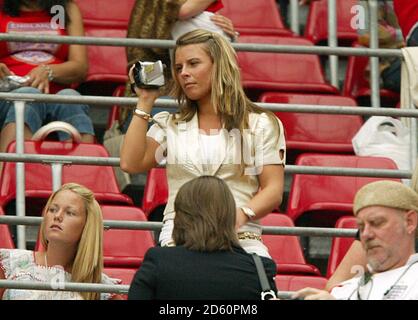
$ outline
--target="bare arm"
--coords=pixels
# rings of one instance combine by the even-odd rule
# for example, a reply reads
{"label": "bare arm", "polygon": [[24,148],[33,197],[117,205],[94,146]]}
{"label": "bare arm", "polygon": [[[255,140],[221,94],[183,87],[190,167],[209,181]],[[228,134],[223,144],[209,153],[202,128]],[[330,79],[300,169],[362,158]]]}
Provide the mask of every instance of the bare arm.
{"label": "bare arm", "polygon": [[[157,162],[155,156],[159,144],[153,139],[146,136],[148,125],[147,121],[139,117],[134,116],[130,124],[124,139],[121,149],[120,166],[123,171],[130,173],[138,173],[147,171],[153,167],[157,166]],[[139,97],[138,102],[136,107],[150,114],[155,101],[159,95],[157,90],[145,90],[136,88],[136,92]],[[128,74],[132,82],[132,74],[133,66]]]}
{"label": "bare arm", "polygon": [[12,74],[12,73],[4,63],[0,63],[0,79],[1,79]]}
{"label": "bare arm", "polygon": [[181,7],[178,15],[178,19],[181,20],[185,20],[193,17],[203,12],[209,5],[215,1],[216,0],[187,0]]}
{"label": "bare arm", "polygon": [[[52,71],[54,78],[54,82],[65,84],[69,84],[82,81],[87,76],[88,66],[87,51],[85,46],[81,45],[69,45],[69,55],[67,61],[59,64],[52,64],[48,66]],[[70,19],[70,22],[67,28],[68,35],[73,36],[84,36],[84,30],[81,13],[77,5],[73,2],[69,2],[66,8]],[[38,66],[30,71],[28,74],[30,78],[27,85],[37,88],[43,92],[49,93],[48,71],[43,66]]]}
{"label": "bare arm", "polygon": [[[251,208],[256,213],[256,217],[252,219],[259,219],[271,212],[275,208],[281,204],[282,200],[284,180],[284,167],[281,165],[264,165],[262,172],[258,176],[260,187],[260,191],[248,202],[247,206]],[[248,217],[238,208],[237,217],[237,229],[248,221]]]}
{"label": "bare arm", "polygon": [[360,242],[360,241],[355,240],[349,249],[341,262],[333,274],[328,281],[325,289],[329,291],[335,286],[344,281],[352,278],[355,274],[355,269],[352,267],[359,266],[365,269],[367,263],[365,253]]}
{"label": "bare arm", "polygon": [[220,14],[216,14],[212,16],[211,17],[212,22],[223,30],[229,37],[235,41],[238,34],[235,30],[232,21],[228,18]]}

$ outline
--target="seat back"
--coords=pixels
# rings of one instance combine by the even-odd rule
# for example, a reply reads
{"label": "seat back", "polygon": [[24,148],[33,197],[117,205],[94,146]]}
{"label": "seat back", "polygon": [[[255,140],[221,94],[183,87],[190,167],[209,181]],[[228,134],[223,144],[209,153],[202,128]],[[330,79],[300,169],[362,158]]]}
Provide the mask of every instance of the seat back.
{"label": "seat back", "polygon": [[[327,272],[327,278],[330,278],[335,271],[347,252],[354,241],[354,238],[350,238],[334,237],[332,241],[331,249],[328,261]],[[346,228],[357,229],[358,227],[355,216],[344,216],[339,218],[336,223],[335,228]]]}
{"label": "seat back", "polygon": [[[102,272],[111,278],[121,280],[120,284],[125,285],[130,285],[137,270],[138,269],[126,268],[104,268]],[[124,300],[128,300],[128,296],[129,295],[125,294],[121,296]]]}
{"label": "seat back", "polygon": [[[107,0],[76,0],[82,14],[86,36],[93,37],[105,37],[126,38],[129,21],[131,13],[135,0],[123,0],[119,1]],[[127,61],[125,47],[105,46],[95,46],[89,45],[87,48],[88,52],[89,70],[85,81],[104,81],[120,83],[126,82],[127,78]]]}
{"label": "seat back", "polygon": [[[139,268],[148,249],[155,246],[151,231],[147,230],[109,229],[104,231],[103,249],[104,253],[104,266],[107,267],[130,268]],[[146,218],[142,210],[136,207],[128,206],[119,206],[101,205],[104,220],[140,221],[146,221]]]}
{"label": "seat back", "polygon": [[[310,5],[304,36],[316,44],[318,42],[327,40],[328,36],[328,0],[319,0],[317,1],[312,1]],[[359,4],[359,0],[336,0],[337,12],[336,22],[337,24],[337,38],[340,44],[350,44],[358,39],[358,33],[356,29],[352,27],[352,22],[356,15],[351,11],[354,6]]]}
{"label": "seat back", "polygon": [[[285,235],[267,235],[262,235],[262,240],[265,246],[267,246],[269,253],[274,261],[276,262],[277,268],[277,272],[280,274],[311,274],[320,275],[319,270],[314,266],[307,264],[298,237]],[[283,214],[271,213],[264,217],[260,221],[263,226],[271,226],[294,227],[293,221],[287,216]]]}
{"label": "seat back", "polygon": [[[369,63],[369,57],[361,56],[349,56],[346,71],[342,93],[345,96],[349,96],[354,98],[362,105],[369,103],[371,94],[370,83],[366,76],[366,69]],[[390,90],[384,89],[380,89],[381,103],[384,106],[395,107],[399,99],[399,94]],[[354,44],[353,47],[358,48],[365,48],[358,44]]]}
{"label": "seat back", "polygon": [[[9,227],[7,224],[0,224],[0,248],[3,249],[15,249],[15,247],[11,234]],[[0,206],[0,216],[3,215],[4,215],[3,209]]]}
{"label": "seat back", "polygon": [[[120,193],[119,187],[112,167],[108,166],[78,165],[69,165],[62,168],[62,183],[75,182],[85,186],[93,191],[98,201],[104,203],[109,203],[132,204],[132,200],[127,196]],[[70,142],[50,141],[24,141],[25,153],[30,154],[60,155],[69,156],[73,156],[110,157],[103,145],[82,143],[78,144]],[[26,197],[33,198],[48,198],[52,191],[52,179],[51,166],[38,163],[25,163],[25,185]],[[16,165],[12,162],[5,162],[3,168],[0,184],[0,203],[5,204],[16,197]],[[8,147],[7,152],[12,153],[16,153],[16,145],[13,141]]]}
{"label": "seat back", "polygon": [[[241,71],[243,85],[250,97],[257,100],[260,92],[270,91],[301,92],[336,94],[338,93],[337,89],[326,82],[319,58],[317,55],[287,53],[282,54],[258,52],[247,52],[241,51],[237,53],[238,61]],[[256,43],[282,45],[289,45],[312,46],[311,42],[303,38],[289,37],[259,36],[242,36],[238,39],[240,43]]]}
{"label": "seat back", "polygon": [[317,276],[312,276],[290,275],[276,275],[275,280],[278,291],[297,291],[304,288],[309,287],[319,289],[324,289],[327,283],[327,279],[323,277]]}
{"label": "seat back", "polygon": [[130,285],[136,272],[139,269],[131,268],[114,268],[106,267],[102,270],[106,275],[112,278],[121,280],[121,284],[128,285]]}
{"label": "seat back", "polygon": [[[127,60],[125,48],[116,46],[94,46],[90,45],[87,49],[89,65],[88,73],[85,82],[98,81],[104,81],[118,83],[122,84],[126,82],[128,78],[127,73]],[[91,37],[125,38],[126,38],[128,32],[124,29],[119,29],[91,27],[85,27],[85,35]]]}
{"label": "seat back", "polygon": [[287,29],[285,27],[281,19],[277,5],[274,0],[262,0],[264,1],[254,0],[239,1],[233,0],[223,0],[224,8],[220,10],[221,14],[231,19],[236,30],[242,34],[249,35],[247,34],[268,35],[291,35],[292,33]]}
{"label": "seat back", "polygon": [[135,0],[122,0],[118,1],[110,0],[75,0],[82,14],[83,20],[85,26],[100,26],[105,28],[116,27],[127,29],[131,13]]}
{"label": "seat back", "polygon": [[[326,152],[346,152],[353,153],[353,148],[351,140],[361,127],[363,123],[362,117],[355,115],[339,115],[317,114],[286,112],[274,112],[282,122],[285,130],[286,142],[286,146],[288,150],[296,150]],[[272,103],[305,104],[310,105],[350,106],[356,107],[356,102],[352,98],[332,95],[289,93],[283,93],[269,92],[261,95],[259,102]]]}
{"label": "seat back", "polygon": [[[364,185],[377,180],[382,180],[382,178],[359,177],[353,176],[335,176],[295,174],[291,185],[288,202],[287,213],[292,220],[298,223],[301,216],[306,214],[306,218],[315,219],[315,226],[326,226],[333,227],[337,219],[342,215],[352,215],[353,201],[356,192]],[[356,168],[398,169],[394,161],[388,158],[378,157],[365,157],[350,155],[306,154],[301,154],[296,160],[296,165],[304,166],[337,167]],[[400,179],[389,179],[391,180],[400,181]],[[319,213],[319,218],[315,215]]]}
{"label": "seat back", "polygon": [[148,172],[147,179],[145,185],[143,199],[142,209],[147,217],[158,207],[166,204],[168,200],[168,188],[166,172],[165,168],[153,168]]}

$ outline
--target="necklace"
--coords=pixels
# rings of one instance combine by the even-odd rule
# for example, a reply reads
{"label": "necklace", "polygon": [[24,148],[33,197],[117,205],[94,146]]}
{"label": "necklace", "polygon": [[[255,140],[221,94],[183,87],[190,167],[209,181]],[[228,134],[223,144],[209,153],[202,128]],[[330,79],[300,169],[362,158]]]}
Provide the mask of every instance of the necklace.
{"label": "necklace", "polygon": [[398,283],[402,278],[409,270],[412,266],[418,262],[418,261],[415,261],[409,265],[402,273],[398,278],[392,285],[388,290],[386,290],[383,296],[385,298],[392,290]]}
{"label": "necklace", "polygon": [[[351,297],[356,291],[357,293],[357,299],[359,300],[363,300],[361,297],[360,293],[360,289],[361,287],[366,285],[369,281],[371,282],[371,286],[367,295],[366,300],[368,300],[370,296],[371,292],[373,288],[373,278],[371,277],[365,281],[364,280],[360,280],[358,285],[357,287],[349,297],[348,299],[349,301]],[[408,265],[408,266],[401,274],[391,286],[384,292],[383,297],[384,298],[388,296],[389,294],[393,289],[400,281],[409,270],[412,266],[418,262],[418,260],[417,260]],[[365,275],[362,276],[365,277]]]}

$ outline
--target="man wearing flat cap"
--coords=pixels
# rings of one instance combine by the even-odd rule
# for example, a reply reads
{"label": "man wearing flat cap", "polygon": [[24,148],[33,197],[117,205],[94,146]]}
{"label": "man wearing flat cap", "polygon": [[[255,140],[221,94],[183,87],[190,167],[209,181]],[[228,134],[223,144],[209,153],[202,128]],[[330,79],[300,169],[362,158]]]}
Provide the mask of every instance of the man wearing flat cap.
{"label": "man wearing flat cap", "polygon": [[294,298],[300,298],[312,300],[340,299],[345,300],[418,300],[418,256],[415,252],[415,241],[418,219],[418,193],[411,188],[399,182],[391,181],[378,181],[363,186],[357,193],[354,200],[354,215],[356,216],[359,229],[361,245],[366,254],[367,262],[367,269],[348,280],[341,283],[333,288],[330,293],[328,291],[309,288],[303,289],[295,293]]}

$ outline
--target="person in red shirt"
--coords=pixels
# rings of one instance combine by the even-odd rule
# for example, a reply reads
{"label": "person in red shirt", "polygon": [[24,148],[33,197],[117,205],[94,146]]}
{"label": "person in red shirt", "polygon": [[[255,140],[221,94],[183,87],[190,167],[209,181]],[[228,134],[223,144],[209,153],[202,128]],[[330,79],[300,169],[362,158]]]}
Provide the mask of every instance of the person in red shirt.
{"label": "person in red shirt", "polygon": [[[0,79],[9,75],[28,76],[27,80],[23,87],[13,90],[17,93],[36,93],[74,95],[80,94],[69,87],[72,83],[81,82],[86,76],[88,67],[86,47],[79,45],[69,45],[38,43],[0,42]],[[82,17],[79,8],[72,0],[5,0],[0,15],[0,32],[7,33],[70,36],[84,36]],[[88,105],[53,103],[49,104],[34,102],[26,104],[25,113],[25,138],[30,139],[34,133],[43,125],[50,121],[58,120],[70,123],[80,132],[84,142],[94,142],[94,131],[92,122],[88,115]],[[5,152],[9,143],[15,139],[15,117],[13,103],[8,101],[0,101],[0,121],[2,128],[0,142],[0,152]],[[58,132],[59,140],[66,140],[71,137],[66,133]],[[50,9],[54,7],[64,9],[56,12]]]}
{"label": "person in red shirt", "polygon": [[[406,47],[413,47],[418,46],[418,1],[414,0],[393,0],[393,7],[398,20],[398,23],[402,31],[403,36],[406,42]],[[391,65],[391,66],[382,72],[383,88],[394,90],[392,91],[400,92],[401,72],[401,59],[397,58]]]}

